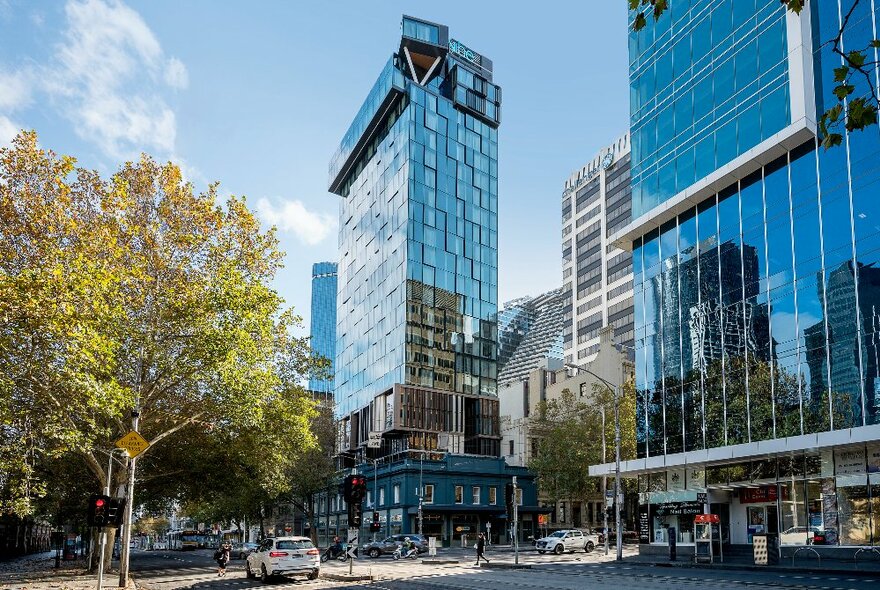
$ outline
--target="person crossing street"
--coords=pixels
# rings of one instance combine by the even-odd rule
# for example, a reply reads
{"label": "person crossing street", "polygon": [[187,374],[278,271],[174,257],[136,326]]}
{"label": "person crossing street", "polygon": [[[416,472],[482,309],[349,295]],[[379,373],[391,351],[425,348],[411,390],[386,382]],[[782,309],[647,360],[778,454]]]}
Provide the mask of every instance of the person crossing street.
{"label": "person crossing street", "polygon": [[475,544],[477,559],[475,565],[479,565],[481,557],[487,564],[490,561],[484,556],[485,544],[485,535],[481,532],[478,537],[476,545]]}

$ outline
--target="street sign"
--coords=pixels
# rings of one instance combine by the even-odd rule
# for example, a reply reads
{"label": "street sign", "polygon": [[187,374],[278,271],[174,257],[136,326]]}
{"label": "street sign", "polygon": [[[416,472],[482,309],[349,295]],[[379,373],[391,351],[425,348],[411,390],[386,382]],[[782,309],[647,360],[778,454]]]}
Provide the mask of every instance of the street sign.
{"label": "street sign", "polygon": [[131,431],[115,442],[116,448],[120,448],[126,450],[130,458],[133,458],[144,452],[151,444],[136,431]]}
{"label": "street sign", "polygon": [[348,547],[347,554],[349,557],[353,559],[357,557],[358,541],[358,537],[359,529],[355,528],[349,528],[347,536]]}
{"label": "street sign", "polygon": [[367,448],[374,448],[376,449],[381,448],[382,436],[382,432],[376,432],[370,431],[367,443]]}
{"label": "street sign", "polygon": [[606,507],[610,507],[613,506],[614,502],[614,491],[612,490],[606,490],[605,494],[606,506]]}
{"label": "street sign", "polygon": [[696,501],[699,503],[704,504],[708,503],[708,494],[704,492],[702,493],[697,493],[697,497]]}

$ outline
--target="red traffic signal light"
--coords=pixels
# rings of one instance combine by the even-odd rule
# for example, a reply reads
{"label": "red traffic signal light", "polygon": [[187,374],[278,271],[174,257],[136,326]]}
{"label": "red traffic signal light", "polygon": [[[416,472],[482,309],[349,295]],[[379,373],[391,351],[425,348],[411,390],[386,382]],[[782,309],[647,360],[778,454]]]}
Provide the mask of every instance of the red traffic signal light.
{"label": "red traffic signal light", "polygon": [[362,475],[350,475],[346,477],[344,484],[344,497],[347,503],[360,503],[366,494],[367,482],[366,477]]}
{"label": "red traffic signal light", "polygon": [[106,507],[110,500],[110,496],[100,495],[90,495],[87,516],[87,525],[95,527],[104,527],[109,525]]}

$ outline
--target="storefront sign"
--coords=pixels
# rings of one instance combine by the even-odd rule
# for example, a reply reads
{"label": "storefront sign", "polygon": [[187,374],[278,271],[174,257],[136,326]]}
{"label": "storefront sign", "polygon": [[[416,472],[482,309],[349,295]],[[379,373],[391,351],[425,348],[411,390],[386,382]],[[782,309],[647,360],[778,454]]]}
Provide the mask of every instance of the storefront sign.
{"label": "storefront sign", "polygon": [[767,503],[776,502],[778,495],[776,486],[764,486],[757,488],[745,488],[740,490],[739,495],[740,504],[755,503]]}
{"label": "storefront sign", "polygon": [[650,543],[650,526],[649,509],[648,505],[639,505],[639,518],[638,522],[639,530],[639,542],[645,544]]}
{"label": "storefront sign", "polygon": [[704,504],[693,501],[687,501],[685,502],[670,502],[654,505],[653,510],[655,516],[658,517],[682,515],[694,515],[703,513]]}
{"label": "storefront sign", "polygon": [[854,449],[838,450],[835,451],[835,475],[842,475],[858,473],[864,473],[866,468],[865,465],[865,448],[852,448]]}
{"label": "storefront sign", "polygon": [[870,473],[875,473],[880,472],[880,445],[868,445],[867,450],[867,471]]}

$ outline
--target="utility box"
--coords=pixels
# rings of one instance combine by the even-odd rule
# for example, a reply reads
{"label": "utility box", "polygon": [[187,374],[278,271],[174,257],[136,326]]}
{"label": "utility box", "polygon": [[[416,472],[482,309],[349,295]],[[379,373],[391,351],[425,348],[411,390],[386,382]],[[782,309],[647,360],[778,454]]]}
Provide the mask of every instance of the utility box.
{"label": "utility box", "polygon": [[676,561],[677,555],[676,556],[677,550],[676,544],[677,538],[677,531],[675,527],[668,527],[668,537],[669,559],[671,561]]}

